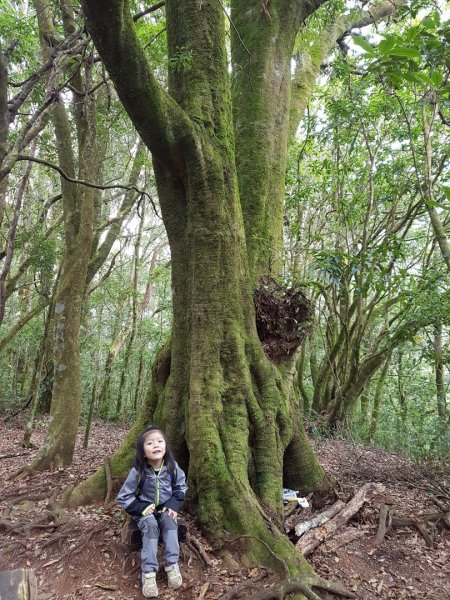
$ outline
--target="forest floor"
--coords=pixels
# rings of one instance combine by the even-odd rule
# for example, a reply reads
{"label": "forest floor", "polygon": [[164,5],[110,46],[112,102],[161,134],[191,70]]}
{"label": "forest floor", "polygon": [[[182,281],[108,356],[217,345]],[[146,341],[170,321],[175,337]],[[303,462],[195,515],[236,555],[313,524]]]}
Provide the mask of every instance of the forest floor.
{"label": "forest floor", "polygon": [[[130,552],[120,539],[121,512],[113,505],[81,507],[75,510],[56,512],[51,503],[68,487],[84,479],[111,455],[126,434],[126,428],[116,424],[95,423],[87,450],[81,447],[82,431],[74,462],[70,468],[32,475],[14,482],[9,477],[32,458],[36,451],[21,449],[22,426],[19,422],[0,425],[0,569],[34,568],[38,581],[39,600],[87,599],[104,600],[142,599],[139,583],[139,552]],[[337,496],[346,503],[367,482],[382,483],[383,492],[369,502],[327,542],[319,546],[308,558],[322,577],[341,581],[360,600],[387,599],[450,599],[450,529],[426,523],[429,547],[418,529],[410,526],[396,527],[388,532],[381,544],[375,545],[381,502],[390,505],[393,516],[421,518],[438,510],[436,503],[449,507],[450,500],[450,472],[437,465],[420,465],[379,449],[352,444],[341,439],[313,441],[320,461],[338,482]],[[158,576],[161,600],[217,600],[244,580],[264,576],[265,570],[257,566],[245,566],[229,556],[222,557],[213,551],[197,531],[194,519],[185,514],[191,541],[202,543],[209,562],[207,566],[193,544],[181,543],[181,568],[184,579],[183,587],[175,592],[167,590],[162,572]],[[269,573],[240,596],[246,598],[274,583],[275,575]],[[298,522],[314,515],[314,497],[311,497],[312,509],[296,509],[289,522]],[[38,446],[42,443],[46,423],[38,422],[32,441]],[[321,598],[328,600],[336,597],[320,591]]]}

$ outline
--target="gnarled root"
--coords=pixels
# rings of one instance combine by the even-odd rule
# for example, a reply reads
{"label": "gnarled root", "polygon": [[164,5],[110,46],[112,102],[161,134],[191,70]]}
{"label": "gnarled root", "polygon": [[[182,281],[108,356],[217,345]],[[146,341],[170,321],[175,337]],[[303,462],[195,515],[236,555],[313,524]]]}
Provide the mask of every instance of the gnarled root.
{"label": "gnarled root", "polygon": [[342,585],[337,582],[330,581],[317,576],[297,575],[285,579],[270,589],[250,596],[248,600],[283,600],[288,594],[299,593],[309,600],[320,600],[320,596],[315,593],[312,588],[319,588],[346,598],[357,598],[354,594],[345,589]]}

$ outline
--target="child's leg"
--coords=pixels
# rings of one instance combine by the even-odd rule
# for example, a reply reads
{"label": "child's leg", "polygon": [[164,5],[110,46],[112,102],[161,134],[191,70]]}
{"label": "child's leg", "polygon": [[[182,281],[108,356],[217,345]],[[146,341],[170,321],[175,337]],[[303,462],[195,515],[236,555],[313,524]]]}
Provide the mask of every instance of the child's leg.
{"label": "child's leg", "polygon": [[157,553],[159,534],[159,528],[155,516],[153,514],[140,518],[137,522],[142,535],[141,567],[142,573],[154,572],[158,571]]}
{"label": "child's leg", "polygon": [[178,527],[176,522],[173,518],[169,516],[167,512],[158,513],[158,523],[161,531],[164,549],[164,562],[166,566],[173,565],[178,563],[179,557]]}

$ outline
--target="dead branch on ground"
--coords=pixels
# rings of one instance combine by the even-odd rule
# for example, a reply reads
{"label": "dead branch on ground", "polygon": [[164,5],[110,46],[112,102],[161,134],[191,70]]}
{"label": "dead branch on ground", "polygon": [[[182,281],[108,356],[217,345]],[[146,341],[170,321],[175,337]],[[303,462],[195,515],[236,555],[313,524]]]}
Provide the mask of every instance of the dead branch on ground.
{"label": "dead branch on ground", "polygon": [[318,527],[322,525],[328,521],[337,514],[345,507],[345,503],[339,500],[330,507],[316,515],[310,520],[299,523],[295,526],[295,534],[299,537],[306,533],[308,531],[314,528]]}
{"label": "dead branch on ground", "polygon": [[318,529],[309,531],[302,536],[297,543],[296,546],[304,556],[308,555],[326,539],[332,536],[358,512],[365,502],[370,501],[376,495],[385,491],[385,486],[381,484],[368,483],[364,485],[336,516],[331,519]]}
{"label": "dead branch on ground", "polygon": [[185,542],[188,547],[192,550],[199,560],[205,564],[205,566],[210,567],[211,565],[211,561],[204,547],[199,540],[187,532],[186,533],[186,537]]}
{"label": "dead branch on ground", "polygon": [[378,531],[375,540],[375,545],[380,545],[383,541],[387,533],[394,527],[415,527],[422,536],[428,548],[434,548],[434,536],[427,531],[426,523],[433,523],[435,528],[441,522],[450,527],[450,513],[441,512],[435,513],[431,513],[423,515],[419,518],[397,516],[391,515],[391,509],[383,504],[380,509],[379,524]]}

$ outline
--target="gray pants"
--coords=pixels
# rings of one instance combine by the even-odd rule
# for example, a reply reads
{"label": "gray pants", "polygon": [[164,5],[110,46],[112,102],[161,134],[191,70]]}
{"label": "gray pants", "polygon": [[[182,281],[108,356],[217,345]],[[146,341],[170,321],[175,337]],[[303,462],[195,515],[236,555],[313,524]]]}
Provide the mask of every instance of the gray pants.
{"label": "gray pants", "polygon": [[159,536],[161,534],[163,545],[163,555],[165,566],[173,565],[179,561],[179,547],[177,525],[176,521],[165,512],[147,515],[139,519],[137,523],[142,535],[141,568],[143,573],[158,571],[157,552]]}

